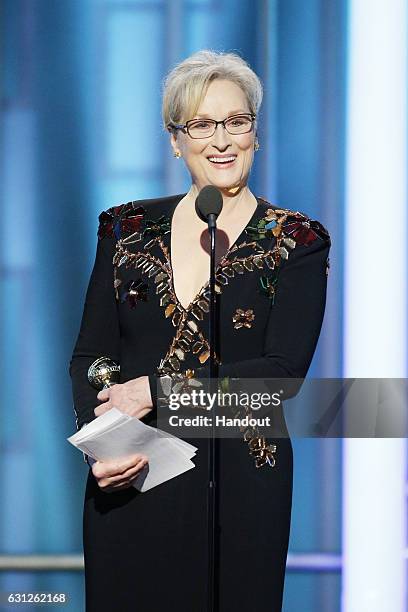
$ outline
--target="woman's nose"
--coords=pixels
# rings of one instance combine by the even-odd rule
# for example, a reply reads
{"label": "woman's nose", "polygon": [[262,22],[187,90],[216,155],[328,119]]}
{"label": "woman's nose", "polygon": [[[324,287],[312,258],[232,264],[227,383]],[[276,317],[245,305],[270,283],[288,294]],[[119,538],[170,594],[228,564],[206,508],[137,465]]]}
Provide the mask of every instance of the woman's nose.
{"label": "woman's nose", "polygon": [[218,124],[216,127],[215,132],[213,136],[213,141],[216,147],[223,147],[228,146],[231,142],[230,135],[222,124]]}

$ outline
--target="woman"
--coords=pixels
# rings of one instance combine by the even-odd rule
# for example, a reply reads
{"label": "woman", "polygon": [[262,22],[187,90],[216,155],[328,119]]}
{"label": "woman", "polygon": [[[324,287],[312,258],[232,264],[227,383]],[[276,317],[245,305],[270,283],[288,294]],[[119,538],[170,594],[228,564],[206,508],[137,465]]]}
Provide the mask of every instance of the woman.
{"label": "woman", "polygon": [[[164,81],[163,120],[176,158],[182,158],[192,178],[189,193],[119,205],[101,214],[96,260],[88,289],[81,328],[70,366],[78,428],[114,406],[155,426],[158,376],[169,375],[176,380],[205,375],[208,365],[208,310],[209,250],[207,225],[196,215],[194,203],[200,189],[211,183],[222,192],[223,208],[217,220],[217,286],[220,316],[219,377],[304,378],[310,364],[320,332],[324,312],[330,237],[322,225],[301,213],[279,208],[252,194],[247,184],[255,152],[259,147],[256,132],[256,119],[262,96],[261,82],[245,62],[235,54],[200,51],[176,66]],[[195,468],[143,494],[130,485],[150,458],[137,455],[117,461],[94,462],[88,476],[84,512],[84,544],[87,611],[109,610],[200,612],[206,610],[207,570],[207,439],[193,441],[199,450],[194,458]],[[291,511],[292,485],[292,447],[289,437],[264,440],[253,431],[249,438],[257,443],[251,447],[240,438],[219,441],[219,610],[281,610]],[[121,383],[98,393],[86,382],[89,365],[102,355],[121,364]],[[281,431],[287,431],[281,410],[271,413]]]}

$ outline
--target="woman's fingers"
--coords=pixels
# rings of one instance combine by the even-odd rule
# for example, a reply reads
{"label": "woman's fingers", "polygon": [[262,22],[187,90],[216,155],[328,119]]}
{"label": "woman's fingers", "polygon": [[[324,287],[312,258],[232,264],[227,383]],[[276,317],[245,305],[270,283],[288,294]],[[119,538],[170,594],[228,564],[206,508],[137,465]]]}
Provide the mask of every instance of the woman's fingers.
{"label": "woman's fingers", "polygon": [[109,388],[103,389],[97,394],[97,398],[102,401],[109,399],[110,395],[111,388],[107,387]]}
{"label": "woman's fingers", "polygon": [[121,483],[131,478],[133,479],[141,470],[146,465],[147,461],[145,458],[140,458],[137,463],[133,465],[123,472],[119,473],[119,474],[108,477],[109,484]]}
{"label": "woman's fingers", "polygon": [[117,490],[120,487],[130,486],[131,483],[148,462],[147,457],[138,454],[124,460],[105,462],[97,462],[92,466],[92,470],[100,488],[104,490],[113,489]]}
{"label": "woman's fingers", "polygon": [[110,410],[112,407],[111,403],[112,402],[108,401],[103,404],[99,406],[97,406],[94,410],[95,415],[98,416],[99,416]]}
{"label": "woman's fingers", "polygon": [[135,479],[144,468],[147,462],[141,462],[140,464],[123,475],[119,481],[112,482],[112,478],[109,479],[109,483],[104,489],[104,491],[111,492],[123,489],[130,487]]}
{"label": "woman's fingers", "polygon": [[103,461],[97,461],[92,467],[94,475],[99,478],[106,477],[114,477],[125,473],[129,469],[138,464],[142,459],[147,460],[146,456],[138,453],[125,458],[115,460]]}
{"label": "woman's fingers", "polygon": [[142,466],[138,471],[129,478],[125,480],[121,480],[120,482],[112,483],[110,481],[106,482],[105,479],[101,482],[97,483],[103,492],[114,492],[123,489],[130,488],[133,482],[137,477],[142,470],[144,466]]}

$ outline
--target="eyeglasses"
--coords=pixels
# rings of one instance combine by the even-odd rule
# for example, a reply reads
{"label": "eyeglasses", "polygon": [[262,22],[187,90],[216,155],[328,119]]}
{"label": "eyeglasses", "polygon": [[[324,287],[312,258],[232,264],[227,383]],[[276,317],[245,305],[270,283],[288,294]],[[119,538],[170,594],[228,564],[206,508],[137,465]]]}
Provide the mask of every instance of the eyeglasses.
{"label": "eyeglasses", "polygon": [[222,124],[225,130],[232,135],[237,135],[247,133],[251,131],[256,115],[250,113],[246,114],[241,114],[232,116],[227,118],[222,121],[218,121],[211,119],[195,119],[187,121],[185,125],[177,124],[170,124],[167,126],[170,131],[179,129],[188,134],[192,139],[208,138],[214,135],[216,129],[219,124]]}

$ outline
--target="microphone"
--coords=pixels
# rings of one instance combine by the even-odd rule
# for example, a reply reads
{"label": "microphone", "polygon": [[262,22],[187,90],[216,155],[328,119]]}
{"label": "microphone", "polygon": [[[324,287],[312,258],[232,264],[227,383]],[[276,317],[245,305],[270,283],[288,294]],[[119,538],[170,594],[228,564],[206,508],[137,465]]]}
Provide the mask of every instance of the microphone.
{"label": "microphone", "polygon": [[[210,291],[209,308],[209,343],[210,347],[209,372],[209,388],[211,393],[216,391],[216,379],[217,373],[216,354],[218,350],[218,344],[216,349],[218,311],[215,288],[215,274],[216,270],[215,261],[216,220],[222,209],[223,201],[221,192],[212,185],[206,185],[199,193],[195,202],[195,210],[200,219],[208,224],[208,229],[210,237],[210,282],[209,287]],[[211,432],[208,438],[208,474],[207,507],[208,551],[207,596],[207,612],[215,612],[218,593],[218,567],[219,559],[217,534],[219,522],[217,508],[217,487],[216,478],[219,461],[215,435],[215,419],[214,416],[211,420]]]}
{"label": "microphone", "polygon": [[217,188],[212,185],[208,185],[203,187],[197,197],[195,203],[195,210],[200,219],[209,225],[209,229],[216,227],[216,220],[222,209],[223,205],[223,200],[221,192]]}

